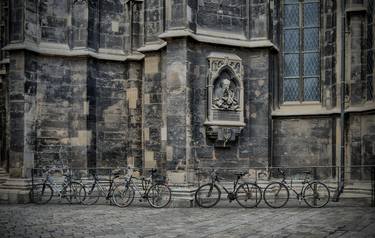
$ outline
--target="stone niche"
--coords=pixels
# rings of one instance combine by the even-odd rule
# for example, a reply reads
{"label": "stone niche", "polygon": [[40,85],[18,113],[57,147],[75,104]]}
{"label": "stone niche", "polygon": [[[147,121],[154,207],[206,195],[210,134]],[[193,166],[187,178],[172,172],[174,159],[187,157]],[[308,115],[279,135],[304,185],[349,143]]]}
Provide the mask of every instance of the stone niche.
{"label": "stone niche", "polygon": [[214,141],[216,146],[222,147],[226,147],[236,141],[240,133],[245,125],[244,120],[244,100],[243,77],[243,67],[241,58],[234,54],[220,53],[215,52],[208,55],[209,71],[207,83],[208,97],[207,119],[205,123],[207,138]]}

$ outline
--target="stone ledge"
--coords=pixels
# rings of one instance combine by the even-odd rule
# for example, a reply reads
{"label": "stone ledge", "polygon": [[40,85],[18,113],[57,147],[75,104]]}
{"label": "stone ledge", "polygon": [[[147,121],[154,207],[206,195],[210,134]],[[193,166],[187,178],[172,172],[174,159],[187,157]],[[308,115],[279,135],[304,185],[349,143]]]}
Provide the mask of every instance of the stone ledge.
{"label": "stone ledge", "polygon": [[155,43],[147,44],[144,46],[137,49],[137,51],[142,52],[142,53],[145,52],[157,51],[163,48],[167,45],[167,42],[157,42]]}
{"label": "stone ledge", "polygon": [[24,179],[8,178],[6,182],[0,185],[0,203],[12,204],[21,203],[29,203],[30,199],[29,195],[30,193],[31,179]]}
{"label": "stone ledge", "polygon": [[[280,109],[275,110],[272,112],[272,116],[297,116],[322,115],[327,115],[340,114],[340,109],[336,107],[330,110],[327,109],[323,107],[319,104],[320,105],[284,105],[280,107]],[[369,103],[358,107],[354,106],[345,109],[345,113],[353,113],[357,112],[359,113],[363,112],[374,111],[375,109],[375,103]]]}
{"label": "stone ledge", "polygon": [[190,37],[200,42],[231,46],[247,48],[271,48],[277,51],[279,51],[278,47],[269,40],[264,39],[254,40],[246,40],[227,38],[220,37],[209,35],[205,35],[195,34],[189,30],[185,29],[177,29],[175,30],[169,30],[159,35],[159,38],[164,39],[182,37]]}
{"label": "stone ledge", "polygon": [[46,55],[52,55],[68,57],[92,57],[97,59],[117,61],[137,60],[141,60],[145,57],[142,53],[138,52],[128,55],[124,53],[119,53],[118,54],[119,50],[105,49],[101,48],[97,53],[94,49],[88,48],[80,48],[70,49],[67,45],[63,44],[45,43],[36,44],[31,42],[25,42],[21,43],[12,43],[4,47],[2,50],[10,51],[15,50],[28,50],[39,54]]}

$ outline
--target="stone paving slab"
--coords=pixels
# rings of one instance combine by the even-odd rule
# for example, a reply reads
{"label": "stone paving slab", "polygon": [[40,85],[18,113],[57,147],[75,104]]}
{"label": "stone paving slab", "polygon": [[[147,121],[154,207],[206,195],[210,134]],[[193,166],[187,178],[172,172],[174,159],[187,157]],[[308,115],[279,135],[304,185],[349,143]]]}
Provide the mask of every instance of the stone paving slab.
{"label": "stone paving slab", "polygon": [[375,208],[365,207],[330,207],[318,209],[314,209],[303,207],[293,207],[278,209],[262,208],[252,209],[245,209],[238,207],[223,207],[207,209],[195,208],[173,208],[155,209],[147,207],[132,206],[123,209],[107,205],[100,205],[90,206],[61,204],[41,205],[29,204],[25,205],[0,205],[0,237],[115,237],[234,237],[366,237],[375,237]]}

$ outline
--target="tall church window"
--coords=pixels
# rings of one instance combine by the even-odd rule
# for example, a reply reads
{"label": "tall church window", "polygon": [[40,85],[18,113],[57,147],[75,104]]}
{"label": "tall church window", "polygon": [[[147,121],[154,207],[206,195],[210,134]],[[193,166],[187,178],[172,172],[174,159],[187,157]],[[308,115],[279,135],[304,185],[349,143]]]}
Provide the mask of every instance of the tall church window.
{"label": "tall church window", "polygon": [[319,0],[285,0],[283,8],[283,85],[283,102],[289,102],[320,101],[320,42],[319,38],[320,22],[320,4]]}

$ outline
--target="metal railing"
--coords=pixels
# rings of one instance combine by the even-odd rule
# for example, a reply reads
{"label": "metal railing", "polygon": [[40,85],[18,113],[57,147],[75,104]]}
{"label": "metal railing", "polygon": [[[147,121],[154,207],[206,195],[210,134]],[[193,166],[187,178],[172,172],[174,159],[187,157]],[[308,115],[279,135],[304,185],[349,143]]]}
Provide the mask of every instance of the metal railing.
{"label": "metal railing", "polygon": [[[375,206],[375,165],[360,166],[348,166],[344,168],[345,174],[343,191],[339,192],[341,178],[340,177],[341,166],[311,166],[289,167],[258,167],[231,169],[216,167],[201,167],[193,170],[195,180],[191,187],[197,187],[208,181],[209,177],[209,173],[213,168],[222,176],[230,187],[236,172],[247,172],[247,175],[242,178],[242,180],[256,183],[263,189],[272,181],[280,181],[282,177],[278,171],[280,169],[286,172],[286,179],[288,183],[298,189],[301,185],[301,181],[303,180],[304,172],[309,171],[312,180],[318,180],[326,184],[331,192],[331,197],[333,202],[338,202],[342,200],[349,200],[352,202],[347,205],[360,205],[355,202],[361,200],[361,203],[373,206]],[[101,178],[104,185],[113,178],[114,172],[120,170],[123,176],[126,172],[127,167],[80,168],[56,167],[56,172],[52,175],[57,178],[56,181],[62,181],[63,174],[68,172],[72,175],[73,179],[81,182],[85,184],[92,182],[92,177],[90,174],[93,172]],[[45,168],[32,168],[31,174],[32,186],[43,179]],[[170,183],[172,189],[181,187],[184,184],[174,184]],[[138,169],[141,177],[143,169]]]}

